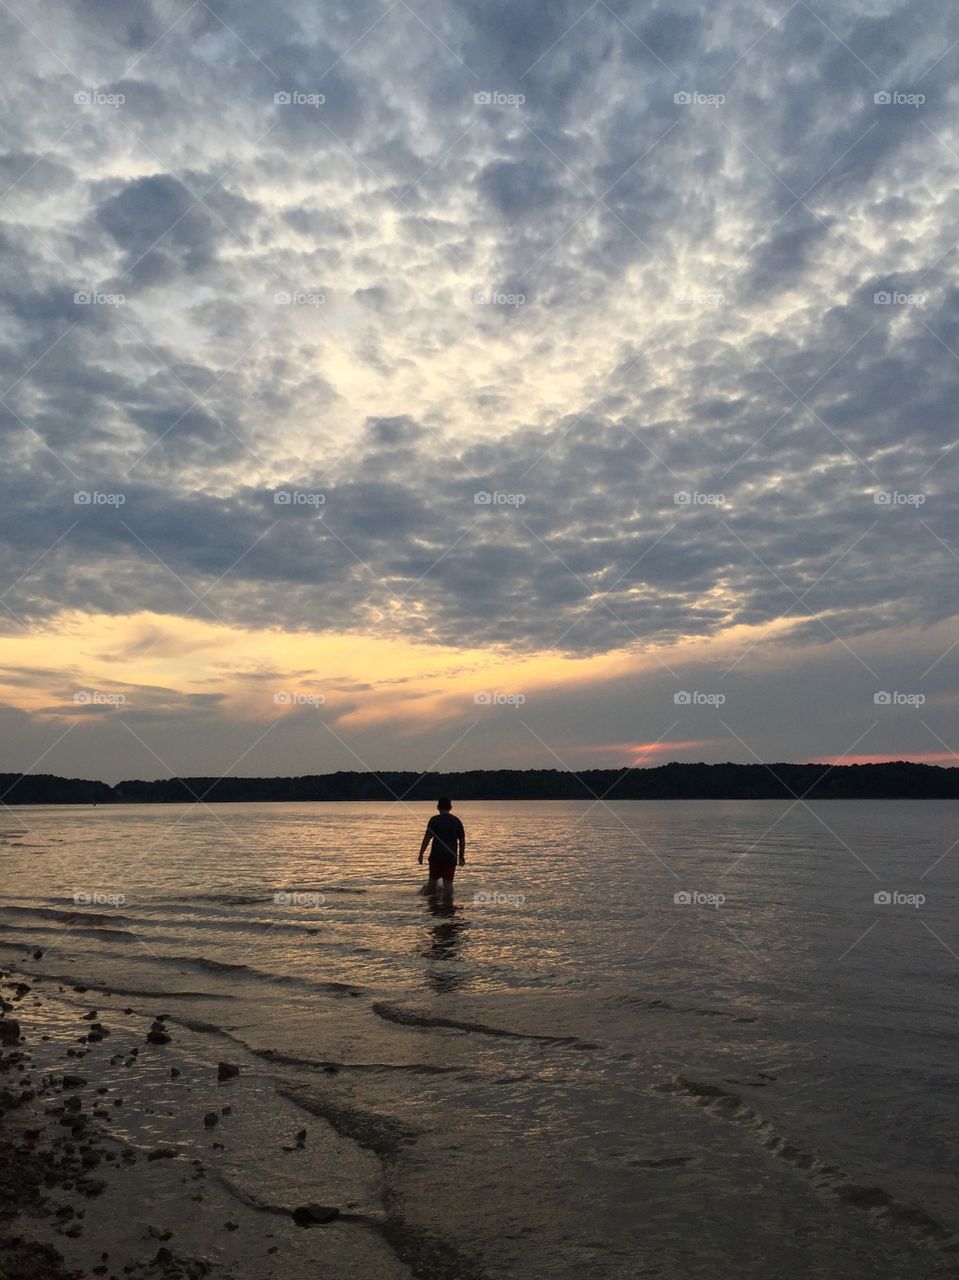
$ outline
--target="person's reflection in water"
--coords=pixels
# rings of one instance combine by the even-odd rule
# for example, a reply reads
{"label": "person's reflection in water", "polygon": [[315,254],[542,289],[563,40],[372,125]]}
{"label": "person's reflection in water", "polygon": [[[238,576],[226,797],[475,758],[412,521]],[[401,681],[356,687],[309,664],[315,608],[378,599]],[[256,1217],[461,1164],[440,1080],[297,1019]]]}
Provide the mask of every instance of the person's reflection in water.
{"label": "person's reflection in water", "polygon": [[429,944],[422,954],[430,961],[424,974],[426,983],[436,994],[448,994],[457,990],[468,982],[470,976],[463,970],[461,949],[468,935],[468,921],[458,917],[460,909],[451,902],[442,898],[429,900],[426,904],[427,911],[436,921],[428,931]]}

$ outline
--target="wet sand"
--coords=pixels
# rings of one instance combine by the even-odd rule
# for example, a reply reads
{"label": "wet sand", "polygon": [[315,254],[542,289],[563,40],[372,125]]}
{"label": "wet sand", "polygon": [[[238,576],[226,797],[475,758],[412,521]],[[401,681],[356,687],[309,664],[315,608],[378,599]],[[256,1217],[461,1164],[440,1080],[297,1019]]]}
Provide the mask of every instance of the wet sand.
{"label": "wet sand", "polygon": [[248,1064],[200,1062],[177,1047],[189,1036],[163,1008],[117,1000],[116,995],[6,970],[0,970],[3,1011],[0,1030],[0,1276],[5,1280],[37,1280],[87,1276],[240,1280],[249,1277],[317,1275],[406,1277],[411,1273],[398,1256],[403,1248],[372,1195],[364,1203],[346,1198],[376,1181],[365,1168],[365,1184],[348,1161],[340,1160],[342,1201],[330,1195],[336,1172],[316,1173],[317,1146],[326,1141],[325,1122],[291,1114],[288,1133],[276,1131],[259,1140],[274,1143],[293,1165],[291,1178],[277,1190],[280,1203],[259,1203],[230,1181],[230,1145],[256,1121],[256,1085]]}

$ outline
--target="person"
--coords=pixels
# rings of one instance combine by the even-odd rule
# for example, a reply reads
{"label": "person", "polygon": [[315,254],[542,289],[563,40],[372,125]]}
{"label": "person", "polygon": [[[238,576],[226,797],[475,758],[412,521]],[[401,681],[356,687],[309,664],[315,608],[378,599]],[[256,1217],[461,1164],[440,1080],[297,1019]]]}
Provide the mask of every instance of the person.
{"label": "person", "polygon": [[438,813],[430,817],[421,845],[418,858],[419,865],[423,863],[423,854],[432,841],[428,862],[428,876],[427,893],[435,893],[438,880],[442,879],[445,893],[452,898],[453,882],[456,866],[465,866],[465,832],[462,822],[451,812],[452,806],[450,799],[443,797],[437,801]]}

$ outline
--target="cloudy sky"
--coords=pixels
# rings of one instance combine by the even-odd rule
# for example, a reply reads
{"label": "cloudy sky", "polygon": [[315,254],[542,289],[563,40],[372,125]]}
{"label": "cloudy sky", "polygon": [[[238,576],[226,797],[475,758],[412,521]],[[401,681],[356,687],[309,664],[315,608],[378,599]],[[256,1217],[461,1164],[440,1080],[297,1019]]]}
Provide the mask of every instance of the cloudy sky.
{"label": "cloudy sky", "polygon": [[959,744],[955,391],[959,380],[959,18],[952,3],[590,0],[274,0],[4,0],[2,190],[0,768],[106,778],[319,772],[355,768],[582,767],[690,761],[917,759],[951,764]]}

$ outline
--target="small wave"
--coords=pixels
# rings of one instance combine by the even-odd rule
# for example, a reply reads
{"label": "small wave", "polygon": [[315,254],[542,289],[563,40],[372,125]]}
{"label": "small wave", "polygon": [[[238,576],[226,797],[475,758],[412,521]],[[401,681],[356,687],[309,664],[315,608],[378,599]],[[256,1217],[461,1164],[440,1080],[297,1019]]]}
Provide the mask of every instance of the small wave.
{"label": "small wave", "polygon": [[365,895],[368,891],[364,888],[325,885],[308,886],[298,884],[294,886],[279,886],[254,893],[211,892],[188,895],[174,902],[156,901],[152,905],[181,907],[190,903],[208,903],[234,905],[254,905],[274,902],[276,894]]}
{"label": "small wave", "polygon": [[282,1065],[348,1072],[397,1072],[418,1075],[433,1075],[458,1074],[468,1079],[473,1078],[475,1074],[458,1067],[416,1063],[410,1064],[376,1063],[348,1063],[310,1059],[288,1054],[272,1049],[263,1050],[249,1049],[254,1055],[268,1062]]}
{"label": "small wave", "polygon": [[580,1049],[594,1050],[602,1047],[594,1043],[583,1041],[575,1037],[550,1035],[516,1031],[494,1027],[481,1023],[423,1014],[384,1002],[375,1002],[372,1007],[374,1012],[383,1019],[403,1025],[460,1030],[494,1036],[537,1041],[547,1043],[568,1045]]}
{"label": "small wave", "polygon": [[104,982],[100,979],[88,978],[76,973],[66,974],[54,974],[33,970],[21,971],[36,982],[59,983],[68,989],[62,995],[72,995],[72,990],[77,987],[85,987],[88,992],[96,992],[106,995],[121,995],[163,1000],[170,999],[204,999],[217,1001],[236,998],[231,995],[192,990],[180,991],[152,988],[123,986]]}
{"label": "small wave", "polygon": [[[60,939],[63,935],[63,930],[57,927],[55,922],[47,924],[37,922],[32,924],[17,924],[4,922],[2,926],[4,932],[9,933],[17,932],[29,934],[32,938],[41,939],[50,936]],[[84,929],[83,938],[95,938],[107,941],[133,942],[138,940],[135,935],[128,930],[102,928],[94,926]]]}
{"label": "small wave", "polygon": [[949,1253],[959,1252],[959,1240],[956,1235],[918,1206],[902,1202],[879,1186],[866,1186],[855,1182],[852,1177],[836,1166],[796,1146],[769,1121],[748,1105],[742,1097],[712,1082],[695,1080],[678,1074],[670,1083],[659,1086],[661,1092],[677,1094],[705,1109],[714,1116],[742,1124],[751,1129],[762,1146],[773,1155],[807,1174],[819,1191],[833,1196],[840,1204],[874,1213],[878,1219],[906,1230],[915,1239]]}
{"label": "small wave", "polygon": [[98,925],[128,924],[132,921],[115,911],[108,914],[75,909],[71,910],[49,907],[23,906],[7,903],[0,905],[0,911],[7,913],[16,913],[52,920],[71,925],[85,924]]}
{"label": "small wave", "polygon": [[328,1121],[337,1132],[385,1159],[395,1158],[401,1148],[414,1142],[419,1135],[417,1131],[389,1116],[350,1107],[330,1099],[319,1097],[291,1083],[281,1083],[277,1089],[278,1094],[310,1114],[318,1116]]}
{"label": "small wave", "polygon": [[612,1003],[655,1012],[666,1011],[685,1013],[701,1017],[709,1017],[726,1018],[738,1023],[751,1023],[758,1020],[758,1015],[749,1015],[739,1014],[733,1011],[693,1006],[676,1005],[662,999],[647,1000],[643,997],[626,995],[613,998]]}
{"label": "small wave", "polygon": [[215,974],[240,976],[245,978],[301,988],[305,990],[340,996],[361,996],[366,989],[355,985],[334,980],[326,981],[308,978],[293,974],[284,974],[265,971],[243,963],[222,961],[206,956],[182,956],[154,955],[150,961],[167,966],[188,967]]}

